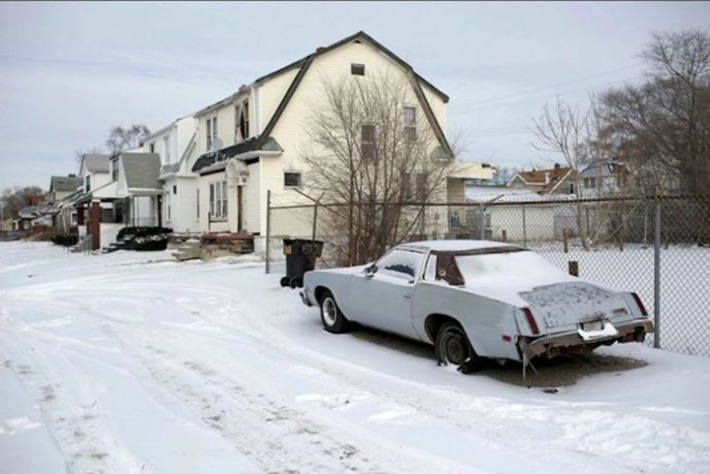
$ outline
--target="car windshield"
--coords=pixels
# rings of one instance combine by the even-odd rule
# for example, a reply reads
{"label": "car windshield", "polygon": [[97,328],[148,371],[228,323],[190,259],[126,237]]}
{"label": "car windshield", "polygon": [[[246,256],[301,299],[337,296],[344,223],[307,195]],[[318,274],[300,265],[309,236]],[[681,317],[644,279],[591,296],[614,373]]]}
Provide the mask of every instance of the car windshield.
{"label": "car windshield", "polygon": [[467,284],[471,283],[477,280],[487,280],[502,278],[520,277],[527,278],[555,274],[559,275],[562,271],[536,253],[529,251],[520,251],[518,252],[472,255],[460,255],[455,257],[457,265]]}

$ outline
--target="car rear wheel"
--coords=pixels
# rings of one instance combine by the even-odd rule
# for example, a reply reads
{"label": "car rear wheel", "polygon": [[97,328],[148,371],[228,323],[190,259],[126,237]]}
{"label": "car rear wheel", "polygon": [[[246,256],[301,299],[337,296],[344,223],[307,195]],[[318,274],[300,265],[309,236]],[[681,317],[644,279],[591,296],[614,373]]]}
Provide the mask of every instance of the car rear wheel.
{"label": "car rear wheel", "polygon": [[342,333],[347,332],[350,328],[350,323],[339,308],[331,292],[327,290],[323,293],[320,301],[321,315],[321,319],[325,330],[332,333]]}
{"label": "car rear wheel", "polygon": [[440,365],[451,365],[457,367],[458,370],[464,373],[468,373],[480,369],[480,359],[475,352],[468,339],[462,327],[457,324],[448,322],[443,324],[437,334],[435,345],[436,356]]}

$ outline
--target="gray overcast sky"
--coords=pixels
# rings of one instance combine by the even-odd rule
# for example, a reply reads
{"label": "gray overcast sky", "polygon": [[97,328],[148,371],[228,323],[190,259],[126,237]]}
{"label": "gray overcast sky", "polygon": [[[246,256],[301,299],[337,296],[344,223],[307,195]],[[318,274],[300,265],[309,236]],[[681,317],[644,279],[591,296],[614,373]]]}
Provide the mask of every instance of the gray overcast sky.
{"label": "gray overcast sky", "polygon": [[466,159],[488,162],[498,166],[525,166],[546,161],[530,144],[532,136],[525,130],[544,105],[558,95],[573,102],[585,101],[589,93],[640,79],[644,70],[637,55],[654,31],[689,28],[709,28],[710,2],[550,3],[319,3],[14,3],[1,2],[0,11],[0,187],[35,184],[47,189],[50,176],[77,172],[74,150],[103,145],[111,126],[144,123],[154,131],[234,92],[239,86],[362,29],[410,63],[418,72],[450,96],[447,133],[462,136]]}

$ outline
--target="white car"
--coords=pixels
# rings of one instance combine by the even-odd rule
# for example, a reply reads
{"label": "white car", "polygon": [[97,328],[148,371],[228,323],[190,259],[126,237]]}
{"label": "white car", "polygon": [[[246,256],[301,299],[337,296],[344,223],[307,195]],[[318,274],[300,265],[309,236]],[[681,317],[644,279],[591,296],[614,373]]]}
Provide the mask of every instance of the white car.
{"label": "white car", "polygon": [[530,250],[510,245],[486,241],[443,240],[408,243],[393,248],[377,261],[365,266],[308,271],[305,275],[301,298],[308,307],[318,303],[325,330],[334,333],[346,332],[356,323],[433,344],[439,364],[453,364],[465,373],[479,368],[481,358],[523,362],[523,376],[530,360],[536,357],[553,357],[562,353],[581,353],[616,342],[641,342],[654,327],[641,301],[635,293],[616,291],[570,276]]}

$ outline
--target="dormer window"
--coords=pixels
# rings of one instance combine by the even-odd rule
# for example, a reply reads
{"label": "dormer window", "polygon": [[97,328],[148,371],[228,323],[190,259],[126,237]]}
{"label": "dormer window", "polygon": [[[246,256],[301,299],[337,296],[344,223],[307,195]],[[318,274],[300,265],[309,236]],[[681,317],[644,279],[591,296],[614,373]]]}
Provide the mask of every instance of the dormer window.
{"label": "dormer window", "polygon": [[217,116],[213,116],[206,119],[206,139],[207,151],[211,151],[212,149],[214,139],[217,138]]}
{"label": "dormer window", "polygon": [[353,75],[364,76],[365,74],[365,65],[363,64],[355,63],[351,63],[351,74]]}
{"label": "dormer window", "polygon": [[250,135],[249,124],[249,101],[245,101],[237,107],[236,110],[237,116],[237,120],[236,141],[239,142],[248,139]]}

